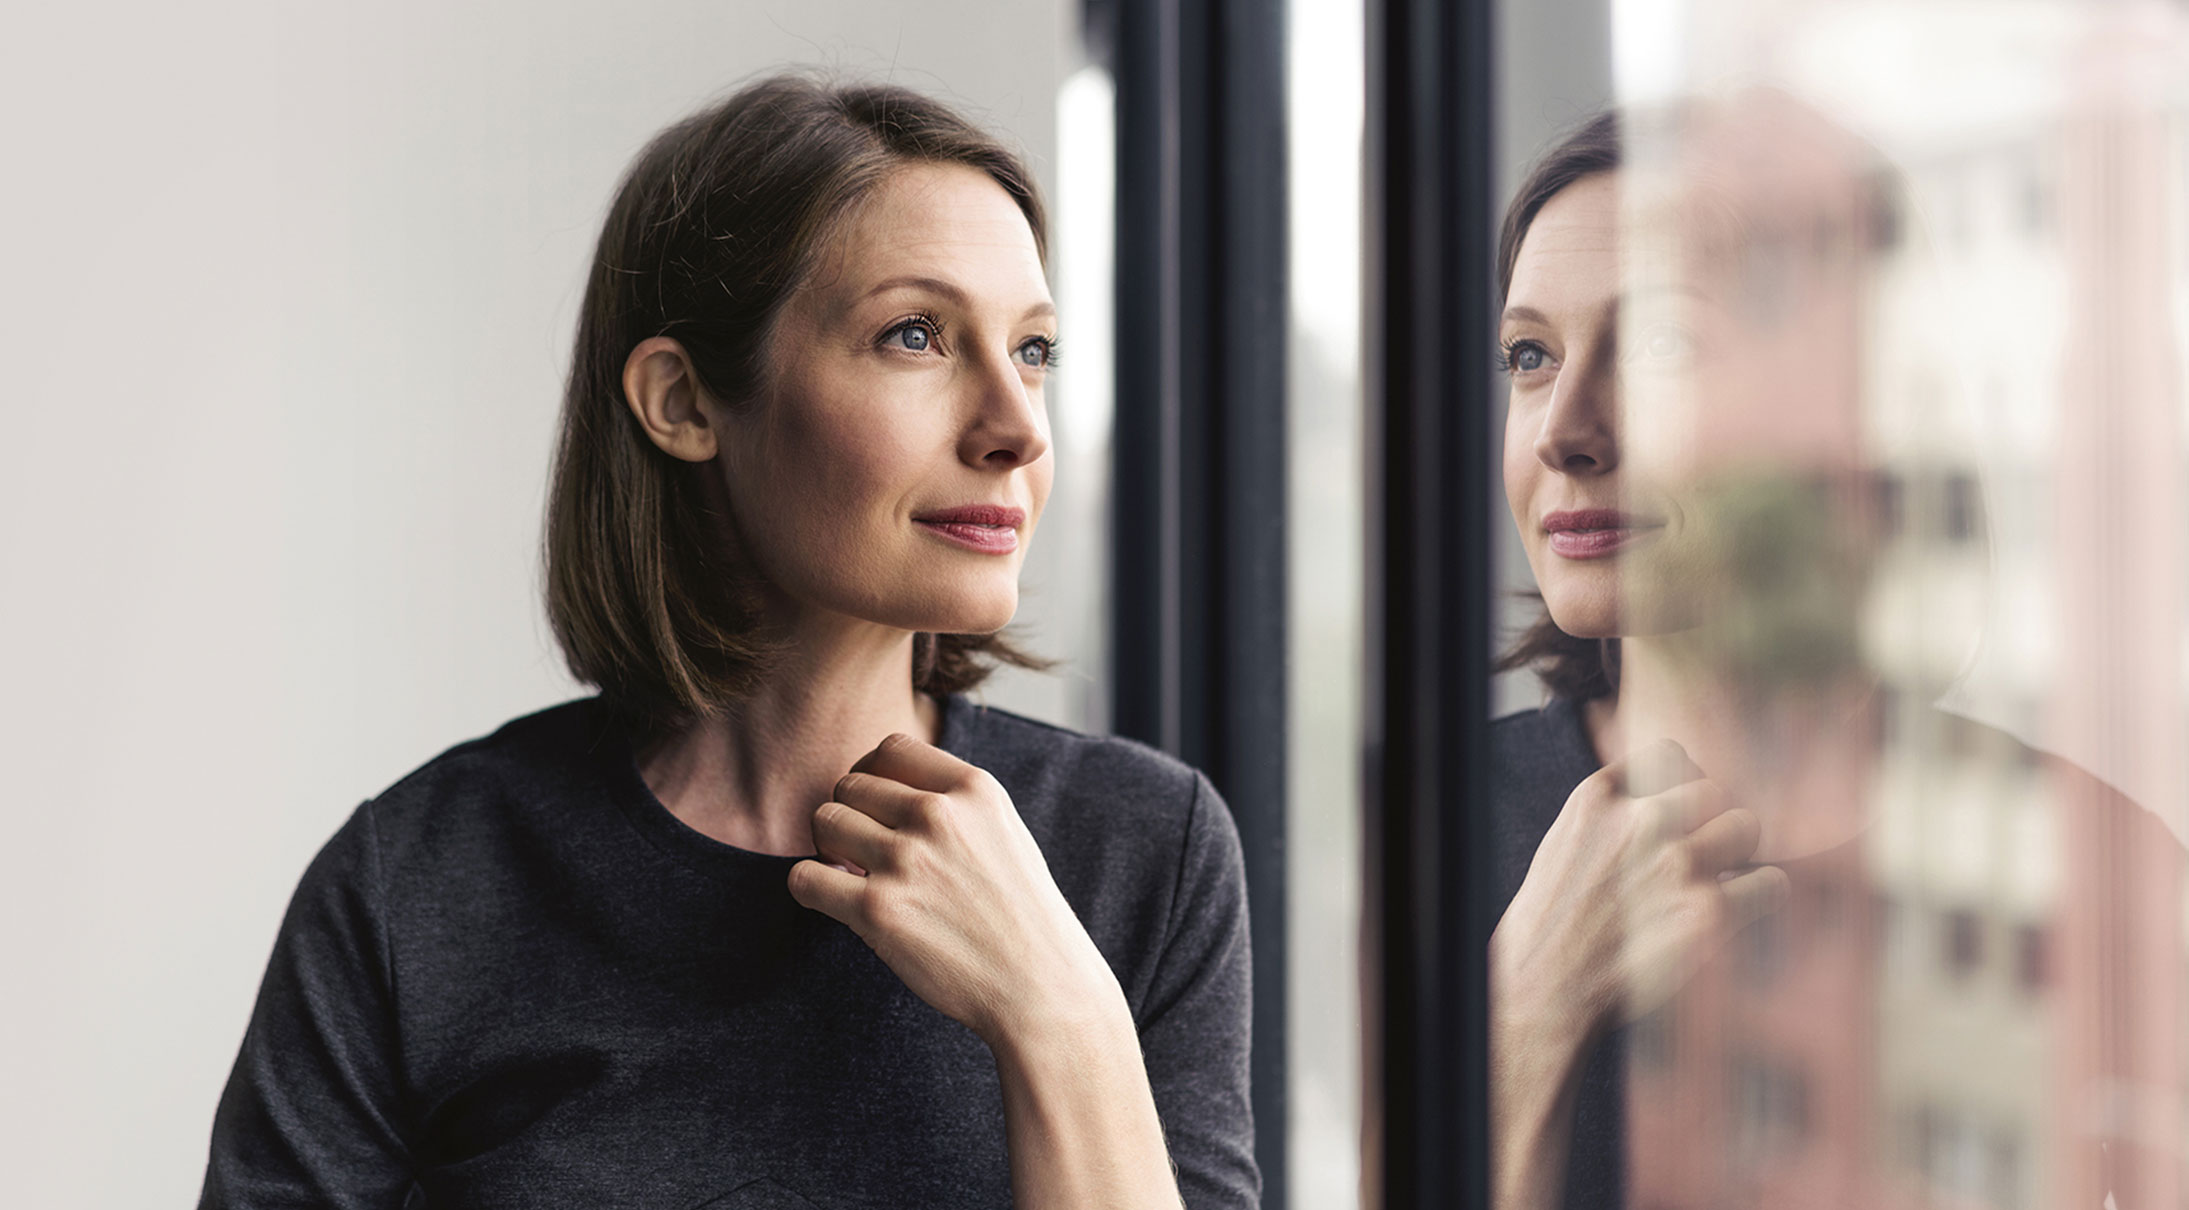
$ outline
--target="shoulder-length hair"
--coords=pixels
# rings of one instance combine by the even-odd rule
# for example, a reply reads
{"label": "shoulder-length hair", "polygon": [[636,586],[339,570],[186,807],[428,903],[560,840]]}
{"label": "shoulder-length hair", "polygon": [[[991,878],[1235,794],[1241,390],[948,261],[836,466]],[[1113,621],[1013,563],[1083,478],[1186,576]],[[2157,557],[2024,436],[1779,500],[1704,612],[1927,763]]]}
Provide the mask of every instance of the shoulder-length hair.
{"label": "shoulder-length hair", "polygon": [[[617,712],[652,727],[721,714],[756,687],[775,653],[759,625],[759,576],[706,505],[698,478],[710,469],[677,461],[648,440],[626,403],[622,377],[631,349],[651,337],[668,336],[683,345],[702,388],[729,407],[750,407],[767,394],[770,335],[787,300],[809,275],[847,213],[895,170],[913,163],[962,164],[987,174],[1018,204],[1046,265],[1046,216],[1035,183],[1021,158],[945,105],[906,89],[880,85],[829,86],[793,75],[761,80],[658,134],[627,171],[609,211],[588,277],[562,411],[544,534],[546,604],[552,630],[575,677],[598,688]],[[914,639],[914,687],[932,693],[960,692],[980,683],[998,662],[1044,667],[997,635],[923,634]]]}
{"label": "shoulder-length hair", "polygon": [[[1532,165],[1507,208],[1501,225],[1497,254],[1497,311],[1501,313],[1507,300],[1520,247],[1540,210],[1559,192],[1586,177],[1619,169],[1624,163],[1624,132],[1620,112],[1612,110],[1597,114],[1570,132]],[[1552,695],[1564,700],[1585,701],[1612,696],[1616,690],[1619,652],[1617,639],[1578,638],[1559,629],[1546,607],[1501,655],[1495,667],[1498,672],[1532,669]]]}

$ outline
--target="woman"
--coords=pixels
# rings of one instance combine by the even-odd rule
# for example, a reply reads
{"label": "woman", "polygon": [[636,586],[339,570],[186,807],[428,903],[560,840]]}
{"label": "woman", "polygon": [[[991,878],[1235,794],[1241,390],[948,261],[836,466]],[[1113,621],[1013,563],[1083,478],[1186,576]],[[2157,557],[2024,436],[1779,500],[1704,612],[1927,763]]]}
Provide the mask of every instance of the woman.
{"label": "woman", "polygon": [[1247,1103],[1247,958],[1243,877],[1229,814],[1203,777],[1147,749],[1042,726],[966,700],[995,661],[1032,662],[993,636],[1015,612],[1018,570],[1051,484],[1043,384],[1057,348],[1040,201],[1020,160],[943,106],[895,87],[832,88],[786,77],[763,80],[664,132],[638,158],[614,202],[588,279],[546,527],[549,615],[572,670],[601,691],[450,750],[362,807],[313,862],[291,904],[216,1123],[202,1206],[550,1206],[1253,1205],[1257,1192]]}
{"label": "woman", "polygon": [[[1865,590],[1888,534],[1864,361],[1879,264],[1899,232],[1887,177],[1860,146],[1788,98],[1764,92],[1723,107],[1692,102],[1642,119],[1603,114],[1554,147],[1529,173],[1508,210],[1500,246],[1500,359],[1510,378],[1504,485],[1546,612],[1504,660],[1539,672],[1554,701],[1494,724],[1494,833],[1506,906],[1491,942],[1494,1176],[1499,1206],[2054,1204],[2166,1204],[2176,1166],[2159,1123],[2129,1128],[2117,1090],[2172,1069],[2173,1034],[2119,1027],[2182,962],[2178,935],[2144,925],[2153,902],[2179,904],[2182,849],[2151,816],[2083,772],[1950,715],[1889,709],[1884,678],[1923,701],[1943,687],[1865,650]],[[1963,999],[1919,968],[1932,952],[1892,906],[1871,854],[1897,851],[1869,825],[1892,804],[1884,774],[1990,765],[1986,825],[2061,839],[2024,850],[2056,898],[1999,904],[2012,871],[1977,866],[1973,893],[1918,875],[1916,889],[1947,906],[1945,963],[1979,962],[1992,918],[2018,912],[2015,983],[1973,1018]],[[1879,961],[1880,941],[1915,954],[1913,973]]]}

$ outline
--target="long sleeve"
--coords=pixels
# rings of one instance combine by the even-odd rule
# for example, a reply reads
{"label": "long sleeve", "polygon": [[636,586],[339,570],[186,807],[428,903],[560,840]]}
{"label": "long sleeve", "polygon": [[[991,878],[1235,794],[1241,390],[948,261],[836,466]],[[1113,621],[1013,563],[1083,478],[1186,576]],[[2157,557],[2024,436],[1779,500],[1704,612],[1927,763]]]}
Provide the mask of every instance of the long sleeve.
{"label": "long sleeve", "polygon": [[305,872],[283,920],[242,1046],[217,1111],[200,1210],[268,1210],[291,1207],[391,1210],[403,1205],[412,1180],[401,1115],[393,989],[371,803],[366,803],[329,842]]}
{"label": "long sleeve", "polygon": [[1138,1025],[1156,1102],[1188,1210],[1234,1210],[1259,1206],[1260,1179],[1255,1160],[1249,1080],[1252,995],[1246,888],[1240,843],[1228,809],[1205,777],[1195,774],[1196,788],[1167,935]]}

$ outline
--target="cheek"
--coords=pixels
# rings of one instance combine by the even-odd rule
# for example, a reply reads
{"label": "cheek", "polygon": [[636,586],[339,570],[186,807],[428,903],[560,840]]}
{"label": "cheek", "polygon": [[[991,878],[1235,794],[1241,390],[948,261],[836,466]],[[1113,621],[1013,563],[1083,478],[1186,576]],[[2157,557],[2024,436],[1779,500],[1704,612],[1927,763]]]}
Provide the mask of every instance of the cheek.
{"label": "cheek", "polygon": [[1540,465],[1516,415],[1508,415],[1503,448],[1502,475],[1506,501],[1515,523],[1525,535],[1529,498],[1535,484],[1536,473]]}
{"label": "cheek", "polygon": [[766,406],[782,410],[755,429],[731,467],[731,495],[741,526],[767,574],[785,583],[803,578],[795,565],[825,560],[838,565],[861,558],[861,549],[873,543],[902,498],[907,477],[906,455],[896,441],[897,435],[877,414],[855,423],[843,411],[807,399],[777,397]]}

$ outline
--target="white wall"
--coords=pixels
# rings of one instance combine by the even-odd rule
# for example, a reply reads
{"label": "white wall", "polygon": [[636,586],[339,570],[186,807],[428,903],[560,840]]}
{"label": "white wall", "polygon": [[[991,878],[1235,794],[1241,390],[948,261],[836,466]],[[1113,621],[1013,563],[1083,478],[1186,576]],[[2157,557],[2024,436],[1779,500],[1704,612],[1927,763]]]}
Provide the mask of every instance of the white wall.
{"label": "white wall", "polygon": [[[789,60],[884,76],[948,97],[1017,138],[1052,175],[1055,87],[1070,60],[1072,2],[809,0],[799,3],[384,3],[321,8],[221,0],[188,6],[42,6],[14,14],[1,53],[0,338],[9,388],[0,417],[0,737],[9,814],[1,888],[0,1135],[9,1205],[120,1208],[193,1203],[210,1122],[284,903],[306,861],[356,803],[444,747],[577,691],[562,673],[537,606],[535,544],[554,415],[585,259],[618,172],[648,135],[748,74]],[[1050,652],[1071,655],[1070,637],[1040,623],[1044,602],[1083,596],[1069,569],[1037,563],[1029,608]],[[1071,715],[1070,681],[995,694]],[[1036,551],[1064,551],[1088,517],[1052,513]]]}

